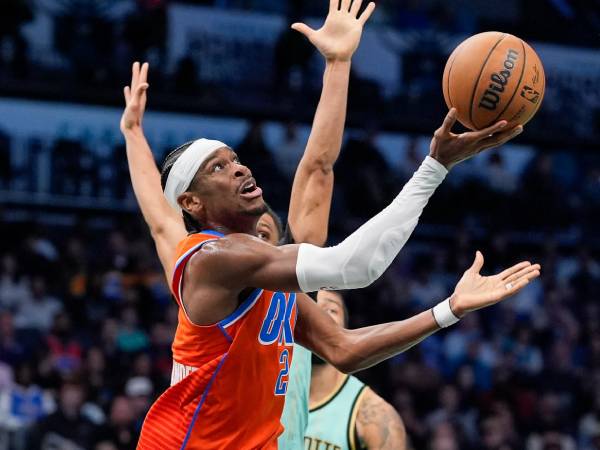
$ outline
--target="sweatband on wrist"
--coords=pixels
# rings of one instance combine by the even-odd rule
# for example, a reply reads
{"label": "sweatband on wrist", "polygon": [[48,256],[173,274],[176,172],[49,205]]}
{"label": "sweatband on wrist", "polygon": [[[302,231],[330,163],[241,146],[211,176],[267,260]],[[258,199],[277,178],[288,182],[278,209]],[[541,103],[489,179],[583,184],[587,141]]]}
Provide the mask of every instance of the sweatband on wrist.
{"label": "sweatband on wrist", "polygon": [[450,298],[449,298],[437,304],[432,310],[433,315],[435,320],[440,328],[445,328],[450,326],[454,324],[460,320],[452,311],[450,304]]}

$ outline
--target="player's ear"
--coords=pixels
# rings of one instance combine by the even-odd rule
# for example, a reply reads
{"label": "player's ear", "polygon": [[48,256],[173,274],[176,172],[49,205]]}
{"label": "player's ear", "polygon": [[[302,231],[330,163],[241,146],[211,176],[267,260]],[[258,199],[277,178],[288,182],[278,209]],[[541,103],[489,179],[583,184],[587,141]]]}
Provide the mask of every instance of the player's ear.
{"label": "player's ear", "polygon": [[182,193],[177,200],[182,209],[189,213],[192,217],[197,218],[201,217],[204,213],[204,206],[199,196],[190,191]]}

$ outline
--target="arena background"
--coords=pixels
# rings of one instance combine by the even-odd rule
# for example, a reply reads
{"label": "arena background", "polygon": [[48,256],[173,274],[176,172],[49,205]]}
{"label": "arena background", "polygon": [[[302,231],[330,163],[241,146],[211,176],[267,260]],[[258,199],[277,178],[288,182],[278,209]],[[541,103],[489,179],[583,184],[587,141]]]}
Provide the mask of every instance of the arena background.
{"label": "arena background", "polygon": [[[118,127],[122,106],[122,88],[129,80],[132,60],[149,60],[151,85],[144,127],[158,161],[179,143],[200,136],[219,138],[232,145],[255,174],[275,209],[285,216],[294,169],[305,143],[320,89],[322,62],[303,37],[287,28],[297,18],[318,25],[327,13],[326,0],[206,0],[175,2],[164,0],[5,0],[0,8],[0,449],[133,449],[147,408],[170,381],[170,344],[177,318],[151,240],[131,192],[124,146]],[[505,303],[470,316],[404,354],[358,375],[400,411],[414,449],[563,450],[600,448],[600,0],[401,0],[381,0],[354,58],[346,138],[337,169],[329,242],[335,243],[390,201],[427,153],[430,136],[445,114],[440,81],[446,58],[457,43],[478,31],[499,30],[514,33],[532,44],[544,62],[547,78],[546,97],[539,113],[513,143],[458,166],[430,202],[412,239],[383,278],[370,288],[346,295],[353,327],[408,317],[446,297],[478,248],[485,254],[487,273],[525,257],[543,264],[542,278]]]}

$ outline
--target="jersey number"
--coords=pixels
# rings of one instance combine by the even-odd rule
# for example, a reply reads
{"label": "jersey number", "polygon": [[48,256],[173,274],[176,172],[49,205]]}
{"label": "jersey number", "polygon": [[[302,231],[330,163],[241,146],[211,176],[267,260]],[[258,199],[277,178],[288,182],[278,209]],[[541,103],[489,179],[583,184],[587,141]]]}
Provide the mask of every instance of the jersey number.
{"label": "jersey number", "polygon": [[288,381],[286,378],[284,381],[284,377],[287,377],[289,372],[289,353],[288,349],[284,349],[280,355],[279,362],[284,365],[280,371],[277,380],[275,388],[275,395],[285,395],[287,391]]}
{"label": "jersey number", "polygon": [[[280,345],[286,346],[294,343],[293,332],[292,318],[296,297],[294,293],[289,294],[288,299],[282,292],[275,292],[272,297],[270,305],[262,325],[259,337],[259,342],[264,345],[270,345],[276,342]],[[275,386],[275,395],[285,395],[288,387],[289,361],[290,356],[288,348],[284,348],[281,352],[279,358],[279,364],[281,368]]]}

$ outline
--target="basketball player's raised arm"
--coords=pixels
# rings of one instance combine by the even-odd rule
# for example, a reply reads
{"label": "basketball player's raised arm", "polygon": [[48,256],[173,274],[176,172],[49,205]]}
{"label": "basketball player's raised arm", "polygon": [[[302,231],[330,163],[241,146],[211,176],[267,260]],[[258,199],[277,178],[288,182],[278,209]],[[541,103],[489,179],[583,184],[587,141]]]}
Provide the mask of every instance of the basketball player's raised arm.
{"label": "basketball player's raised arm", "polygon": [[294,241],[322,246],[326,242],[334,179],[333,168],[340,152],[345,121],[351,61],[352,56],[360,41],[363,27],[375,8],[374,3],[369,3],[364,12],[358,16],[362,1],[354,1],[350,7],[350,0],[343,0],[340,5],[338,0],[331,0],[329,12],[324,25],[316,31],[303,24],[295,23],[292,27],[306,36],[325,58],[326,65],[321,96],[315,115],[306,149],[297,169],[294,179],[288,217],[288,222]]}
{"label": "basketball player's raised arm", "polygon": [[481,131],[454,135],[450,130],[456,119],[454,108],[448,114],[442,126],[436,131],[432,140],[430,154],[391,204],[336,246],[323,248],[308,244],[273,247],[251,236],[236,234],[227,236],[207,245],[204,251],[198,252],[192,259],[198,261],[198,270],[205,283],[229,286],[233,289],[253,286],[272,290],[312,292],[321,289],[354,289],[368,286],[381,276],[400,251],[411,235],[426,204],[453,165],[478,153],[486,148],[500,144],[517,135],[523,127],[501,131],[506,125],[504,121]]}
{"label": "basketball player's raised arm", "polygon": [[133,64],[131,86],[125,87],[124,92],[126,107],[121,119],[120,128],[125,138],[129,172],[137,201],[154,240],[161,263],[169,280],[172,273],[176,246],[187,234],[180,214],[170,207],[163,194],[159,173],[152,152],[143,132],[142,121],[146,103],[146,92],[149,86],[147,82],[148,62],[141,65],[137,62]]}
{"label": "basketball player's raised arm", "polygon": [[352,330],[343,329],[333,319],[306,296],[298,295],[299,316],[295,333],[296,341],[321,357],[342,372],[350,373],[365,369],[393,356],[407,350],[441,328],[454,324],[467,313],[495,304],[515,294],[540,275],[540,265],[522,262],[496,275],[483,277],[479,273],[483,265],[483,256],[477,251],[474,263],[464,274],[450,297],[431,309],[402,321],[388,323]]}

